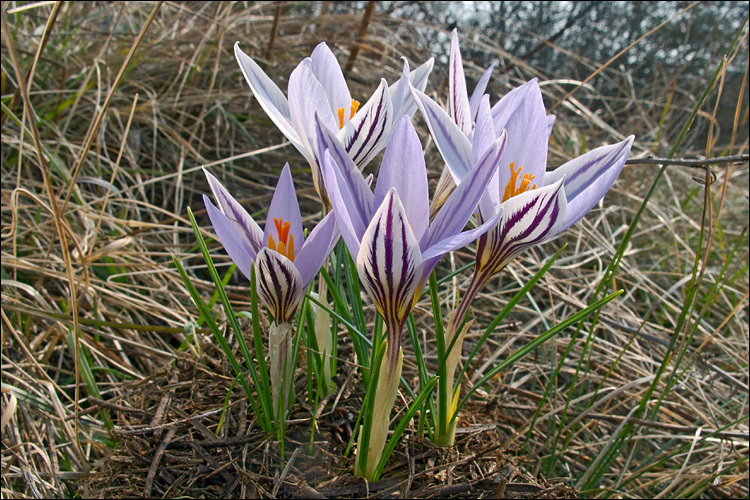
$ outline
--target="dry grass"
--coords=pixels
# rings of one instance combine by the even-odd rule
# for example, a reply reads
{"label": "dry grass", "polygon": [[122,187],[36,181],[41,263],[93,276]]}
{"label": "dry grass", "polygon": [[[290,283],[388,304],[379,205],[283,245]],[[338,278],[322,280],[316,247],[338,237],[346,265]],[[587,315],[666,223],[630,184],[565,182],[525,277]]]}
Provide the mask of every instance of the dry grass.
{"label": "dry grass", "polygon": [[[282,4],[274,37],[276,3],[127,3],[3,4],[2,66],[2,464],[4,497],[61,497],[79,494],[88,495],[310,495],[316,485],[310,464],[301,459],[283,471],[271,446],[245,419],[244,398],[236,388],[221,438],[250,436],[238,449],[194,462],[195,454],[156,470],[150,467],[160,443],[213,432],[233,375],[204,329],[194,327],[198,315],[170,258],[176,254],[206,298],[214,292],[186,217],[187,206],[194,210],[208,238],[212,234],[199,196],[209,190],[199,167],[208,166],[261,221],[282,165],[291,163],[304,214],[314,220],[320,213],[306,162],[283,138],[251,96],[232,54],[233,42],[266,63],[267,71],[283,90],[288,73],[324,39],[344,63],[352,55],[363,12],[353,7],[334,9],[323,1],[309,17],[289,14],[291,7]],[[399,449],[392,481],[371,493],[417,492],[421,495],[458,495],[462,482],[492,496],[504,482],[491,482],[507,466],[516,467],[508,494],[533,495],[514,483],[557,478],[557,483],[584,485],[592,461],[606,453],[655,376],[689,296],[695,265],[701,280],[666,371],[680,374],[653,417],[642,422],[588,496],[748,496],[748,162],[713,163],[714,182],[706,190],[704,170],[679,166],[669,167],[636,227],[614,283],[626,293],[605,307],[595,329],[576,338],[535,421],[538,404],[574,333],[566,331],[484,388],[459,423],[471,437],[451,452],[431,451],[416,437]],[[517,259],[474,308],[476,322],[466,341],[471,345],[508,299],[564,243],[569,244],[562,257],[487,343],[472,371],[472,380],[553,324],[586,306],[659,169],[659,165],[628,165],[602,206],[561,237]],[[549,155],[554,167],[587,149],[636,133],[633,157],[665,156],[702,90],[688,74],[671,87],[663,81],[636,84],[613,63],[602,74],[621,83],[622,96],[597,96],[594,79],[570,97],[568,76],[528,66],[485,39],[466,35],[461,47],[484,51],[516,67],[490,84],[493,101],[523,80],[540,76],[545,99],[558,116]],[[389,17],[375,9],[349,76],[355,96],[367,97],[380,77],[396,81],[404,54],[415,65],[430,56],[419,49],[424,33],[449,32],[446,28]],[[748,154],[746,85],[738,96],[733,129],[701,135],[717,119],[717,90],[713,90],[677,156],[687,159]],[[337,444],[323,445],[342,424],[342,409],[356,411],[361,388],[352,377],[352,356],[343,332],[339,382],[344,397],[325,409],[316,443],[327,452],[328,481],[348,473]],[[206,489],[166,489],[171,480],[193,472],[204,460],[216,470],[197,472],[220,478],[224,465],[243,478],[233,489],[201,486]],[[238,309],[250,309],[246,281],[237,272],[228,288]],[[415,312],[419,334],[428,340],[433,325],[428,299]],[[446,66],[438,59],[428,90],[445,97]],[[440,263],[439,274],[473,259],[471,246]],[[747,85],[747,29],[730,64],[743,65]],[[430,141],[425,140],[431,174],[436,179],[443,164]],[[301,402],[296,427],[304,443],[310,411]],[[126,431],[138,426],[154,428],[136,447]],[[446,305],[465,284],[458,276],[443,297]],[[408,381],[417,375],[407,352],[403,370]],[[329,487],[329,494],[362,495],[363,491]],[[225,270],[229,261],[214,243],[216,260]],[[467,62],[467,77],[477,79],[481,69]],[[666,375],[656,390],[650,408],[665,388]],[[587,61],[593,74],[605,61]],[[492,459],[481,463],[479,451],[486,449]],[[501,442],[504,459],[491,448]]]}

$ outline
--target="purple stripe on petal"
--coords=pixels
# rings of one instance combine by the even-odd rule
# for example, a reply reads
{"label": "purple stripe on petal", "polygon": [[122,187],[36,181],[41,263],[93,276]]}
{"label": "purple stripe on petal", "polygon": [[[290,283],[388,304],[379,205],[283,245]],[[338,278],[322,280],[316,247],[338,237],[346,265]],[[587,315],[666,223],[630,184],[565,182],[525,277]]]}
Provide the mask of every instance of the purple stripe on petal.
{"label": "purple stripe on petal", "polygon": [[457,125],[464,135],[469,136],[472,130],[472,124],[470,106],[461,56],[458,39],[457,29],[454,29],[451,36],[451,45],[449,75],[449,89],[448,110],[450,116]]}
{"label": "purple stripe on petal", "polygon": [[358,273],[365,288],[385,322],[390,335],[400,344],[400,333],[407,316],[411,310],[414,293],[421,277],[422,261],[419,247],[410,227],[402,204],[395,189],[391,189],[376,213],[363,238],[357,260]]}
{"label": "purple stripe on petal", "polygon": [[257,287],[259,295],[277,324],[289,322],[294,315],[304,294],[304,289],[299,272],[291,261],[274,250],[265,248],[257,255]]}
{"label": "purple stripe on petal", "polygon": [[356,165],[361,169],[383,148],[387,134],[391,127],[392,106],[386,82],[383,78],[378,88],[369,100],[341,130],[338,136]]}

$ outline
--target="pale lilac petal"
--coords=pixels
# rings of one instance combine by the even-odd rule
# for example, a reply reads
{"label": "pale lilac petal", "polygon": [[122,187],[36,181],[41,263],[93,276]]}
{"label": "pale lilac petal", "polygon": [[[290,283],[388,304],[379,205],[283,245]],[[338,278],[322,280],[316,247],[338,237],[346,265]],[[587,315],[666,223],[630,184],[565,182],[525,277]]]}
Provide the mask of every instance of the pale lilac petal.
{"label": "pale lilac petal", "polygon": [[513,258],[525,249],[538,245],[558,233],[564,221],[567,205],[561,180],[554,184],[520,194],[511,198],[502,204],[502,216],[499,222],[480,239],[477,248],[477,271],[493,274],[501,269]]}
{"label": "pale lilac petal", "polygon": [[256,255],[264,245],[263,240],[263,232],[258,225],[247,212],[223,186],[217,179],[204,168],[203,170],[209,182],[210,187],[222,213],[237,227],[236,232],[238,238],[245,239],[247,244],[251,250],[251,255]]}
{"label": "pale lilac petal", "polygon": [[291,73],[289,81],[289,99],[291,123],[300,136],[300,140],[310,156],[318,149],[315,143],[316,133],[314,122],[316,111],[322,121],[330,128],[338,128],[338,120],[332,113],[324,88],[315,76],[312,70],[312,62],[311,58],[305,58]]}
{"label": "pale lilac petal", "polygon": [[500,163],[506,143],[506,136],[504,132],[492,146],[486,151],[477,164],[457,187],[440,210],[420,242],[420,247],[423,251],[443,239],[461,231],[475,210],[490,179]]}
{"label": "pale lilac petal", "polygon": [[494,64],[487,68],[475,87],[475,88],[470,99],[470,107],[471,119],[474,120],[477,114],[480,102],[484,94],[494,68]]}
{"label": "pale lilac petal", "polygon": [[367,181],[363,178],[358,166],[353,161],[336,135],[315,116],[319,157],[322,158],[326,150],[328,150],[338,170],[345,182],[352,199],[353,205],[349,205],[349,211],[355,210],[361,220],[365,221],[362,227],[362,233],[371,215],[373,207],[373,194]]}
{"label": "pale lilac petal", "polygon": [[468,139],[443,109],[429,97],[412,87],[412,92],[434,140],[454,179],[457,184],[468,174],[472,166],[472,148]]}
{"label": "pale lilac petal", "polygon": [[232,260],[249,280],[251,275],[251,262],[257,254],[257,252],[242,235],[236,224],[225,216],[221,211],[214,206],[206,195],[203,195],[203,199],[208,215],[218,239]]}
{"label": "pale lilac petal", "polygon": [[302,141],[292,125],[289,104],[287,99],[282,92],[254,61],[239,48],[239,41],[234,46],[234,53],[246,80],[260,105],[280,130],[298,149],[302,150]]}
{"label": "pale lilac petal", "polygon": [[381,83],[371,97],[354,116],[350,121],[346,122],[337,135],[355,164],[361,169],[385,146],[392,124],[392,107],[386,81],[381,78]]}
{"label": "pale lilac petal", "polygon": [[289,232],[290,236],[294,238],[294,245],[295,249],[301,248],[304,243],[304,235],[300,211],[297,199],[294,184],[291,175],[289,164],[286,163],[279,178],[268,210],[266,223],[264,230],[263,241],[267,247],[269,235],[273,235],[275,243],[279,243],[277,231],[275,226],[274,219],[278,219],[279,221],[290,222],[290,228]]}
{"label": "pale lilac petal", "polygon": [[494,128],[489,101],[489,95],[485,94],[480,104],[477,116],[476,123],[472,137],[472,165],[477,164],[479,157],[497,140],[497,134]]}
{"label": "pale lilac petal", "polygon": [[329,212],[314,228],[310,233],[305,243],[297,254],[294,263],[300,273],[303,289],[307,287],[317,274],[326,259],[335,245],[339,238],[340,232],[337,226],[335,216],[333,212]]}
{"label": "pale lilac petal", "polygon": [[257,265],[256,269],[257,291],[262,303],[274,319],[276,324],[287,323],[292,319],[304,295],[306,287],[303,286],[300,274],[293,262],[286,257],[268,248],[264,248],[258,254],[256,260]]}
{"label": "pale lilac petal", "polygon": [[342,71],[340,66],[335,56],[328,47],[325,42],[320,42],[310,56],[312,62],[311,67],[313,73],[322,86],[328,99],[334,117],[338,116],[337,111],[340,107],[348,111],[350,109],[352,98]]}
{"label": "pale lilac petal", "polygon": [[521,104],[525,99],[534,86],[538,86],[538,80],[535,78],[513,89],[500,99],[492,108],[493,120],[498,133],[504,128],[508,120],[516,111]]}
{"label": "pale lilac petal", "polygon": [[384,154],[374,194],[374,202],[372,206],[379,207],[391,188],[395,188],[400,195],[408,221],[417,240],[421,238],[429,224],[429,196],[427,176],[421,143],[409,117],[404,115],[396,126]]}
{"label": "pale lilac petal", "polygon": [[[402,83],[402,79],[388,88],[391,95],[393,103],[393,123],[397,122],[400,117],[405,115],[412,116],[417,108],[417,104],[410,90],[411,86],[422,92],[426,87],[427,82],[434,65],[434,57],[430,59],[414,70],[409,75],[405,87],[405,93],[403,96],[403,100],[399,100],[399,92],[398,90]],[[405,69],[408,70],[408,64],[404,58],[405,64]]]}
{"label": "pale lilac petal", "polygon": [[414,294],[422,275],[422,260],[419,246],[409,225],[403,206],[395,189],[391,189],[376,212],[362,240],[362,244],[356,260],[359,277],[365,289],[383,318],[389,333],[398,335],[412,307]]}
{"label": "pale lilac petal", "polygon": [[332,158],[328,150],[324,153],[323,162],[323,176],[333,211],[336,215],[336,221],[349,251],[352,256],[356,256],[360,249],[360,242],[366,230],[370,220],[369,213],[365,216],[354,209],[355,205],[350,189],[342,175],[340,169]]}
{"label": "pale lilac petal", "polygon": [[556,115],[548,115],[547,118],[547,123],[548,131],[547,136],[548,140],[551,135],[553,128],[553,126],[556,120]]}
{"label": "pale lilac petal", "polygon": [[449,85],[448,108],[448,114],[466,136],[470,134],[472,130],[472,121],[469,101],[459,44],[458,40],[457,29],[454,29],[451,35],[451,46],[449,68]]}
{"label": "pale lilac petal", "polygon": [[[548,145],[548,122],[541,92],[536,81],[532,81],[520,88],[526,87],[527,91],[503,126],[508,134],[508,141],[500,173],[500,190],[504,190],[510,175],[509,163],[514,163],[516,170],[522,167],[522,174],[531,174],[535,176],[535,182],[541,187],[545,175]],[[494,112],[493,114],[496,130],[500,129]],[[504,170],[508,172],[504,176]],[[507,95],[503,100],[508,99]]]}
{"label": "pale lilac petal", "polygon": [[554,171],[547,174],[544,182],[550,184],[565,178],[564,189],[568,204],[565,222],[558,231],[562,231],[573,225],[591,210],[603,197],[610,188],[621,171],[627,159],[635,136],[631,136],[617,144],[600,147],[589,152],[565,164]]}
{"label": "pale lilac petal", "polygon": [[[388,90],[391,99],[394,116],[394,120],[398,121],[402,115],[401,111],[407,100],[413,100],[409,87],[410,85],[410,74],[408,60],[404,57],[402,57],[403,63],[402,75],[396,83],[390,86]],[[413,109],[417,109],[415,105]]]}

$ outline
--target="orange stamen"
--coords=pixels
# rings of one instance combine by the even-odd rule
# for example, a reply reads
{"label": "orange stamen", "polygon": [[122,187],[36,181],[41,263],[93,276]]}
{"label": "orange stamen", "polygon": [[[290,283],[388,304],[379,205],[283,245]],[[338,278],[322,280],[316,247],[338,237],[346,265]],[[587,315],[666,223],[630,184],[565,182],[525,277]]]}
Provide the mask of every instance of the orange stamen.
{"label": "orange stamen", "polygon": [[[514,162],[510,163],[511,176],[507,185],[506,186],[502,202],[506,201],[512,197],[529,190],[529,183],[536,177],[532,174],[524,174],[521,180],[521,184],[516,190],[516,186],[518,179],[518,177],[522,169],[519,165],[518,171],[514,169]],[[530,189],[536,189],[537,187],[536,182]]]}
{"label": "orange stamen", "polygon": [[[352,98],[349,120],[353,118],[360,105],[361,104],[357,101]],[[339,124],[340,129],[343,128],[345,121],[345,108],[338,108],[338,112]]]}
{"label": "orange stamen", "polygon": [[290,226],[290,221],[285,222],[281,219],[274,218],[273,221],[275,225],[279,242],[277,246],[272,234],[269,235],[269,240],[268,247],[287,257],[292,261],[294,261],[294,240],[293,235],[289,234]]}

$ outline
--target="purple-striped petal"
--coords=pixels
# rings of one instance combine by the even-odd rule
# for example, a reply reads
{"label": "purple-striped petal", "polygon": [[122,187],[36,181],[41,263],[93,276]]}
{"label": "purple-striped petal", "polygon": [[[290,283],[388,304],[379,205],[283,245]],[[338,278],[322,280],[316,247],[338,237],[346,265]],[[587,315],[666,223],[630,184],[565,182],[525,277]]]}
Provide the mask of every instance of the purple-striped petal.
{"label": "purple-striped petal", "polygon": [[384,147],[392,125],[392,107],[386,81],[381,78],[381,83],[368,101],[354,116],[350,121],[346,122],[337,135],[346,149],[349,155],[360,170]]}
{"label": "purple-striped petal", "polygon": [[500,163],[506,143],[506,136],[504,132],[480,159],[478,163],[460,183],[437,214],[434,220],[420,242],[420,247],[423,251],[443,239],[461,231],[475,210],[490,179]]}
{"label": "purple-striped petal", "polygon": [[472,166],[472,150],[470,142],[461,130],[441,107],[429,97],[415,89],[411,88],[422,114],[427,124],[435,143],[449,168],[454,179],[457,184],[468,174]]}
{"label": "purple-striped petal", "polygon": [[337,110],[340,108],[350,109],[352,98],[342,71],[340,66],[335,56],[328,47],[325,42],[321,42],[316,47],[310,56],[311,60],[311,68],[313,73],[322,86],[327,97],[334,117],[337,116]]}
{"label": "purple-striped petal", "polygon": [[256,274],[258,294],[263,304],[268,310],[276,324],[287,323],[292,319],[304,295],[305,289],[299,272],[292,261],[275,251],[265,248],[258,253],[256,260],[257,265]]}
{"label": "purple-striped petal", "polygon": [[349,187],[340,170],[331,156],[330,151],[326,149],[323,159],[323,176],[325,180],[325,186],[329,196],[333,212],[336,216],[337,225],[351,255],[356,257],[360,249],[360,242],[366,230],[370,220],[369,213],[365,216],[355,209],[355,203]]}
{"label": "purple-striped petal", "polygon": [[443,239],[434,244],[424,251],[422,255],[423,261],[423,266],[422,283],[426,282],[430,274],[442,255],[449,252],[462,248],[478,238],[494,227],[502,216],[502,207],[500,210],[479,227],[456,234]]}
{"label": "purple-striped petal", "polygon": [[274,221],[274,219],[290,223],[289,235],[294,238],[294,247],[297,249],[301,248],[304,243],[304,235],[299,207],[289,165],[290,164],[286,163],[278,180],[274,194],[269,207],[263,237],[264,246],[268,246],[269,236],[273,235],[275,243],[278,244],[279,240]]}
{"label": "purple-striped petal", "polygon": [[218,239],[232,260],[249,280],[251,275],[251,262],[257,255],[256,251],[243,236],[235,223],[228,218],[218,209],[214,206],[206,195],[203,195],[203,199],[208,215]]}
{"label": "purple-striped petal", "polygon": [[412,308],[413,298],[422,274],[422,260],[419,246],[409,225],[404,208],[396,191],[392,188],[375,214],[362,240],[362,244],[356,260],[359,277],[365,289],[383,318],[391,338],[398,337],[405,320]]}
{"label": "purple-striped petal", "polygon": [[499,271],[513,258],[524,250],[542,243],[557,233],[564,221],[567,205],[561,180],[554,184],[520,194],[511,198],[502,204],[502,216],[497,224],[480,238],[477,248],[477,272],[489,276]]}
{"label": "purple-striped petal", "polygon": [[332,131],[315,116],[319,158],[323,158],[326,149],[335,163],[331,166],[336,166],[350,193],[352,204],[347,206],[349,211],[355,211],[359,219],[363,221],[361,236],[371,216],[373,204],[373,194],[368,183],[363,177],[358,167],[351,158],[341,142]]}
{"label": "purple-striped petal", "polygon": [[390,189],[395,188],[397,192],[405,194],[402,200],[407,218],[417,241],[421,238],[429,224],[429,197],[427,176],[421,143],[409,117],[404,115],[396,126],[385,151],[374,193],[374,207],[380,206]]}
{"label": "purple-striped petal", "polygon": [[234,53],[246,80],[260,105],[284,135],[301,151],[303,147],[300,139],[291,122],[289,102],[282,92],[254,61],[239,48],[239,41],[234,46]]}
{"label": "purple-striped petal", "polygon": [[589,152],[563,165],[554,171],[547,174],[544,182],[550,184],[565,178],[564,189],[568,204],[565,222],[558,231],[562,231],[573,225],[591,210],[603,197],[610,188],[621,171],[627,159],[635,136],[631,136],[617,144],[600,147]]}
{"label": "purple-striped petal", "polygon": [[252,256],[256,255],[264,245],[263,240],[263,232],[258,225],[247,212],[223,186],[217,179],[204,168],[203,170],[208,180],[209,185],[222,213],[236,226],[235,233],[239,240],[245,240],[242,245],[247,247]]}
{"label": "purple-striped petal", "polygon": [[470,106],[461,56],[458,39],[457,29],[453,29],[451,36],[451,46],[449,66],[449,82],[448,113],[451,118],[458,126],[465,136],[470,136],[472,129],[472,122]]}
{"label": "purple-striped petal", "polygon": [[494,64],[487,68],[475,87],[475,88],[470,99],[470,105],[471,119],[474,120],[477,114],[480,102],[484,94],[494,68]]}
{"label": "purple-striped petal", "polygon": [[340,232],[333,212],[329,212],[314,228],[310,233],[304,244],[297,254],[294,263],[300,274],[303,289],[306,289],[317,274],[326,259],[335,245],[339,238]]}

